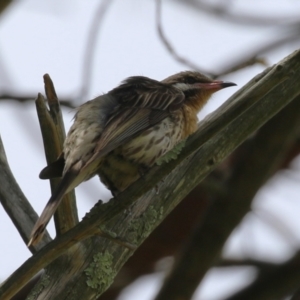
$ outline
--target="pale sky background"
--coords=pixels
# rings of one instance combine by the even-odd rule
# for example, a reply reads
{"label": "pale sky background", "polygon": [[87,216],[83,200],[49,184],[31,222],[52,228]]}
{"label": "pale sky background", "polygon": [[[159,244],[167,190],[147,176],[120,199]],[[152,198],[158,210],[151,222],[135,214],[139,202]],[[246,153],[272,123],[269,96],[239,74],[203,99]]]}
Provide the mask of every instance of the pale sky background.
{"label": "pale sky background", "polygon": [[[39,91],[43,93],[43,74],[49,73],[54,83],[59,97],[77,97],[81,86],[83,59],[89,29],[99,1],[60,0],[22,0],[12,5],[0,18],[0,93],[7,92],[36,95]],[[114,0],[103,20],[97,43],[91,87],[86,100],[90,99],[113,88],[128,76],[139,75],[148,76],[160,80],[174,73],[188,69],[173,59],[159,40],[155,26],[155,6],[153,0]],[[257,196],[253,205],[255,213],[249,214],[231,237],[226,245],[224,253],[228,256],[252,257],[279,261],[287,259],[300,244],[299,220],[300,202],[300,159],[296,159],[289,170],[283,171],[273,178]],[[163,23],[166,34],[178,52],[203,68],[216,72],[234,60],[255,49],[260,44],[272,39],[278,35],[278,31],[271,27],[246,26],[226,22],[195,11],[174,1],[163,1]],[[45,205],[50,195],[49,182],[38,180],[38,174],[45,165],[44,152],[34,102],[23,104],[13,101],[0,101],[0,132],[11,168],[24,193],[39,214]],[[0,208],[0,232],[1,236],[0,259],[0,282],[4,279],[26,260],[31,255],[1,205]],[[195,299],[214,300],[250,280],[255,273],[251,268],[246,270],[234,269],[212,270],[203,282]],[[300,1],[288,0],[241,1],[227,1],[231,6],[233,12],[245,11],[260,16],[300,16]],[[200,115],[200,119],[212,111],[255,75],[263,70],[263,66],[254,66],[222,78],[234,82],[239,85],[217,93]],[[110,193],[100,186],[98,177],[82,185],[76,191],[80,216],[84,215],[98,199],[109,199]],[[162,273],[140,278],[132,288],[126,290],[120,300],[132,299],[150,300],[158,289]],[[299,47],[299,43],[282,47],[266,56],[267,60],[272,65]],[[74,110],[63,108],[66,130],[70,127]],[[267,214],[279,231],[273,229],[264,221]],[[52,222],[48,228],[53,235],[54,231]],[[222,1],[206,1],[212,3],[217,3]],[[84,203],[81,199],[90,199]]]}

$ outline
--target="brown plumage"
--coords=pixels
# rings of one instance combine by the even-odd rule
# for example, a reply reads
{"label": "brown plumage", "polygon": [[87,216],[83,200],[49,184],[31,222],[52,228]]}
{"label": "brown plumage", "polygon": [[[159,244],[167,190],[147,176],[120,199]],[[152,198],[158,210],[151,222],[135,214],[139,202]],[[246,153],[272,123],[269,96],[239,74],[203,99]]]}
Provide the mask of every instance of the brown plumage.
{"label": "brown plumage", "polygon": [[58,160],[41,171],[40,178],[45,179],[56,177],[62,177],[61,183],[50,199],[33,229],[29,245],[35,244],[41,239],[45,228],[60,202],[63,196],[82,182],[98,174],[102,182],[111,190],[114,195],[122,191],[139,178],[141,173],[155,164],[158,159],[170,150],[177,144],[185,139],[197,129],[197,114],[208,100],[213,93],[223,88],[236,85],[230,82],[214,81],[197,72],[186,71],[171,76],[160,82],[146,77],[138,76],[129,78],[116,88],[105,94],[87,102],[78,108],[74,122],[65,140],[63,153]]}

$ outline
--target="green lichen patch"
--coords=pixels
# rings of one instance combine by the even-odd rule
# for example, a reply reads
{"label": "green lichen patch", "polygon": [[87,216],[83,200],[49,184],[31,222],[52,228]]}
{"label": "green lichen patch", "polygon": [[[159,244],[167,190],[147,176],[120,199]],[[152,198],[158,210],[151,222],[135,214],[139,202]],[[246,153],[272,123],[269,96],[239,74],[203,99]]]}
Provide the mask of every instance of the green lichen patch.
{"label": "green lichen patch", "polygon": [[139,218],[135,219],[131,222],[129,232],[130,230],[130,239],[135,240],[133,241],[137,244],[140,240],[144,240],[153,230],[153,228],[158,221],[162,218],[163,214],[163,207],[162,207],[158,210],[155,209],[154,206],[149,206],[149,207]]}
{"label": "green lichen patch", "polygon": [[169,151],[164,155],[157,160],[156,163],[157,165],[161,165],[161,164],[170,162],[172,160],[176,160],[178,156],[184,147],[186,142],[185,140],[177,144],[174,148]]}
{"label": "green lichen patch", "polygon": [[98,253],[93,256],[93,260],[90,264],[84,271],[87,277],[87,278],[86,282],[88,286],[94,289],[99,289],[103,290],[107,288],[112,283],[114,278],[116,274],[116,271],[112,268],[113,262],[113,256],[107,251],[103,252],[105,253]]}

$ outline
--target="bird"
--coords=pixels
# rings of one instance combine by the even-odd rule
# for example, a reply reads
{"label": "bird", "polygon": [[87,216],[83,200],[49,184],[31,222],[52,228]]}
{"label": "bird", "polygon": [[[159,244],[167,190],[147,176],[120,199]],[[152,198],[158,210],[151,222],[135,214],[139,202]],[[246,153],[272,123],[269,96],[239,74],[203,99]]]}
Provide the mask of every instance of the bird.
{"label": "bird", "polygon": [[63,147],[63,151],[56,161],[44,168],[38,176],[42,179],[61,177],[60,183],[50,198],[43,211],[33,228],[28,246],[37,244],[41,239],[48,223],[61,201],[64,195],[72,190],[81,183],[97,175],[114,196],[123,191],[138,179],[164,155],[197,130],[198,119],[197,114],[207,102],[213,93],[236,84],[232,82],[214,80],[198,72],[192,71],[185,71],[172,75],[161,81],[142,76],[129,77],[118,86],[107,93],[85,103],[78,108],[74,118],[74,122],[67,135]]}

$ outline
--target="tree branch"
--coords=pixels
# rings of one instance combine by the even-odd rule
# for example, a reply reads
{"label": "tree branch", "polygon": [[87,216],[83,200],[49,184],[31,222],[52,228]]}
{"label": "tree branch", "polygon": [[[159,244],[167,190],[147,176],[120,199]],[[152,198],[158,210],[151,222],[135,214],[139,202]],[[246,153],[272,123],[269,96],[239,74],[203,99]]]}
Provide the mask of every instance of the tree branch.
{"label": "tree branch", "polygon": [[[217,78],[240,70],[253,65],[258,64],[265,66],[268,66],[264,58],[258,56],[262,53],[267,51],[267,50],[275,48],[281,45],[285,42],[294,40],[295,36],[290,34],[270,43],[266,45],[260,49],[253,51],[253,54],[247,56],[231,62],[226,68],[219,72],[211,72],[202,69],[202,68],[191,61],[179,55],[172,45],[168,39],[165,34],[162,26],[161,15],[161,0],[156,0],[156,26],[159,38],[170,54],[175,60],[184,65],[199,72],[206,74],[213,78]],[[296,39],[300,37],[297,29]]]}
{"label": "tree branch", "polygon": [[[38,216],[23,193],[16,181],[9,167],[2,142],[1,137],[0,140],[0,201],[22,238],[25,243],[27,244],[29,240],[31,231]],[[30,247],[30,251],[33,253],[42,248],[46,244],[51,241],[50,235],[46,232],[41,242],[38,246],[34,247]]]}
{"label": "tree branch", "polygon": [[197,70],[197,71],[208,75],[214,78],[216,77],[216,75],[201,68],[192,62],[185,58],[179,55],[171,44],[169,40],[167,38],[164,32],[162,27],[161,16],[161,0],[156,0],[156,26],[158,34],[159,37],[163,44],[174,59],[180,63],[192,69]]}
{"label": "tree branch", "polygon": [[226,298],[226,300],[263,300],[270,299],[279,300],[289,296],[291,292],[299,288],[300,276],[300,252],[297,252],[294,257],[287,262],[279,265],[274,269],[272,271],[268,270],[259,274],[257,279],[251,284],[247,287],[241,291],[230,297]]}
{"label": "tree branch", "polygon": [[229,22],[235,23],[248,26],[285,26],[299,26],[299,15],[292,16],[272,17],[269,13],[264,16],[259,17],[255,14],[251,14],[243,13],[240,10],[238,13],[234,13],[230,12],[230,7],[226,1],[223,2],[222,5],[213,5],[209,4],[208,5],[209,1],[197,0],[177,0],[179,3],[190,6],[194,10],[196,9]]}
{"label": "tree branch", "polygon": [[[32,101],[37,98],[36,97],[35,95],[28,95],[24,96],[22,93],[22,95],[11,93],[7,92],[9,93],[4,93],[0,94],[0,101],[12,100],[17,101],[22,103],[30,101]],[[70,99],[67,98],[65,99],[60,100],[60,105],[63,106],[70,108],[74,108],[74,100],[70,98]]]}
{"label": "tree branch", "polygon": [[[170,274],[155,300],[163,300],[168,294],[168,299],[190,299],[209,268],[214,266],[220,255],[224,244],[231,233],[250,209],[251,203],[257,191],[274,172],[283,161],[295,138],[299,131],[300,121],[300,98],[298,95],[295,100],[268,122],[243,148],[245,149],[243,155],[241,155],[231,176],[225,185],[227,186],[227,194],[213,199],[213,202],[205,217],[197,227],[188,242],[186,243],[174,265],[173,271]],[[272,92],[268,95],[272,94],[275,99],[276,95]],[[300,93],[300,90],[295,93]]]}
{"label": "tree branch", "polygon": [[[36,101],[36,107],[40,125],[43,139],[47,163],[49,164],[55,161],[62,152],[63,144],[65,137],[65,131],[59,103],[53,83],[49,75],[45,74],[44,76],[45,90],[47,97],[49,107],[49,111],[44,99],[40,93]],[[72,191],[64,196],[64,197],[54,216],[55,225],[57,234],[60,235],[76,225],[78,222],[78,217],[74,191]],[[55,178],[50,180],[52,194],[56,189],[60,180]]]}
{"label": "tree branch", "polygon": [[[153,168],[139,180],[122,193],[108,203],[94,207],[82,222],[44,247],[41,251],[26,261],[2,286],[0,290],[0,296],[4,299],[9,299],[15,291],[19,289],[37,272],[78,242],[87,239],[84,244],[88,252],[85,260],[72,260],[76,265],[76,282],[74,277],[59,290],[60,299],[66,298],[71,288],[80,291],[81,299],[86,299],[100,294],[108,287],[116,273],[133,252],[110,241],[95,237],[86,239],[96,234],[104,226],[119,236],[138,246],[162,220],[184,197],[191,190],[206,176],[231,152],[251,134],[292,100],[299,92],[298,83],[300,79],[300,54],[299,50],[254,79],[231,98],[200,125],[201,129],[188,139],[186,146],[177,159],[167,164]],[[111,272],[108,279],[106,274],[98,275],[94,260],[99,261],[98,267],[100,271],[104,258],[106,266]],[[58,280],[62,279],[66,280],[67,274],[56,274]],[[45,294],[39,294],[45,297],[49,294],[51,287],[45,287]],[[85,289],[87,280],[88,275],[89,288]],[[155,186],[159,188],[158,195]]]}
{"label": "tree branch", "polygon": [[11,0],[3,0],[1,1],[0,2],[0,14],[2,14],[7,8],[8,7],[10,6],[13,1]]}
{"label": "tree branch", "polygon": [[92,71],[94,58],[96,49],[99,49],[96,47],[97,39],[100,29],[100,25],[103,20],[106,13],[110,4],[114,1],[110,0],[103,0],[102,2],[101,0],[93,18],[91,26],[89,31],[87,43],[84,56],[83,62],[82,81],[82,85],[81,90],[79,94],[79,99],[82,100],[86,98],[90,87],[91,81]]}
{"label": "tree branch", "polygon": [[281,33],[281,36],[277,37],[274,40],[263,45],[258,48],[251,51],[248,51],[247,56],[241,57],[229,62],[227,67],[220,68],[222,70],[217,72],[217,78],[237,71],[252,65],[257,64],[267,66],[267,61],[263,58],[263,55],[280,47],[288,43],[290,43],[300,40],[300,34],[298,28],[293,29],[295,30],[289,30],[288,33]]}
{"label": "tree branch", "polygon": [[248,259],[239,259],[231,258],[233,259],[228,258],[224,258],[220,260],[216,266],[219,267],[245,267],[249,266],[257,268],[259,272],[260,271],[263,270],[263,271],[275,269],[275,268],[279,265],[274,263],[263,261],[264,260]]}

